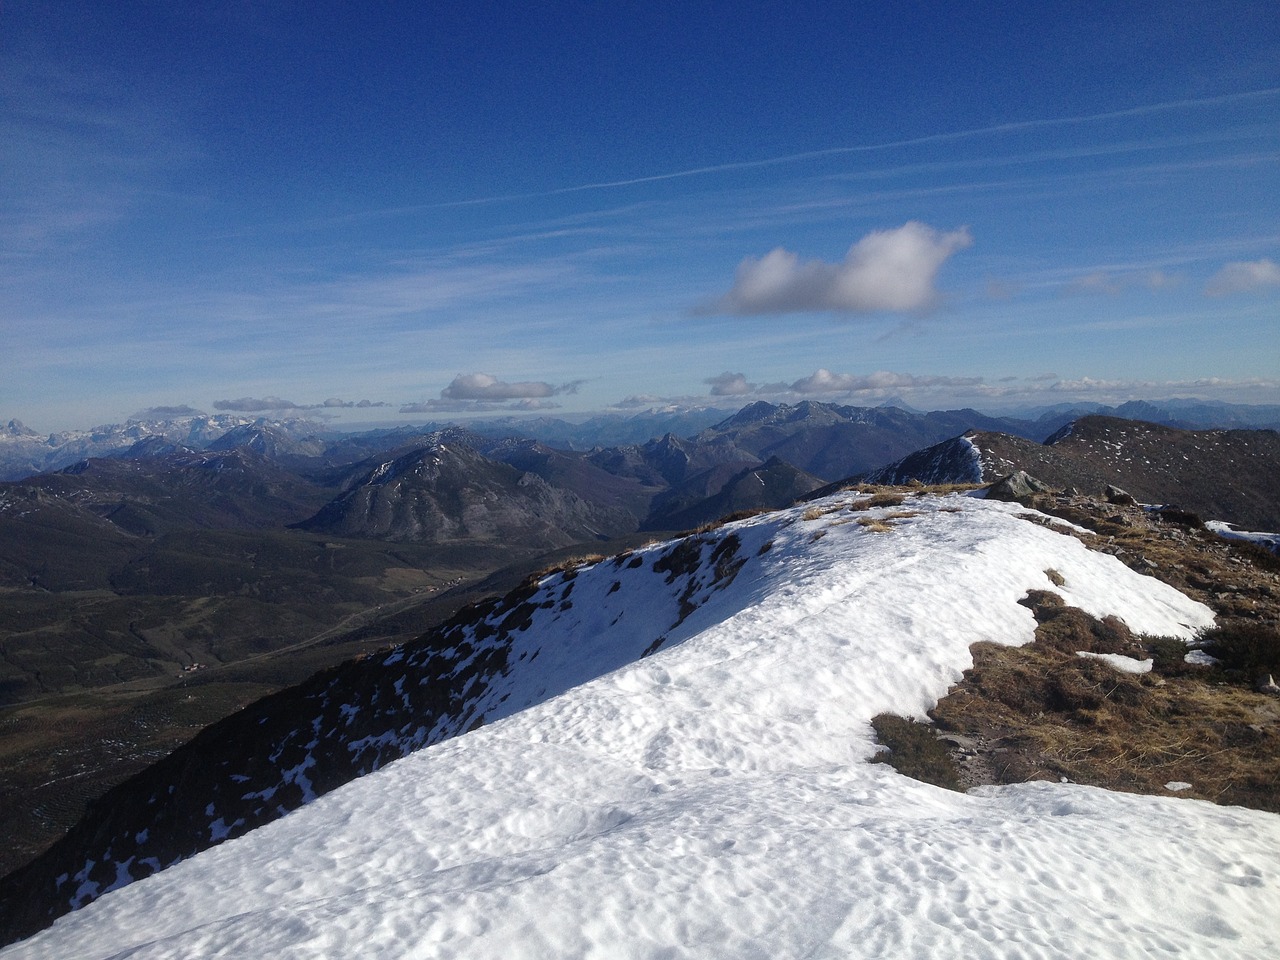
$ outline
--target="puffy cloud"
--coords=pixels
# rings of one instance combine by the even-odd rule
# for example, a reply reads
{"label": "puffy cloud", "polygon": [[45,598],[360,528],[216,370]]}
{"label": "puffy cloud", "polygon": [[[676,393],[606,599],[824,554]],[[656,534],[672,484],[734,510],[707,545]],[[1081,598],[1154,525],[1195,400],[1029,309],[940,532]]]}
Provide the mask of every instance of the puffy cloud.
{"label": "puffy cloud", "polygon": [[610,405],[610,409],[629,410],[645,409],[657,405],[661,405],[669,402],[669,400],[655,395],[636,395],[632,394]]}
{"label": "puffy cloud", "polygon": [[576,393],[585,380],[575,380],[556,386],[543,381],[505,382],[487,373],[458,374],[451,383],[441,391],[440,397],[400,406],[400,413],[476,413],[498,411],[529,411],[557,409],[560,405],[549,400],[551,396]]}
{"label": "puffy cloud", "polygon": [[717,376],[708,378],[703,382],[711,386],[710,395],[715,396],[740,396],[750,394],[756,387],[748,382],[743,373],[733,373],[727,371]]}
{"label": "puffy cloud", "polygon": [[526,382],[506,383],[488,374],[474,373],[472,374],[459,374],[441,393],[441,398],[456,400],[506,400],[551,397],[559,391],[554,386],[545,382]]}
{"label": "puffy cloud", "polygon": [[1239,293],[1263,291],[1268,288],[1280,286],[1280,265],[1269,259],[1264,258],[1256,261],[1228,263],[1208,280],[1204,293],[1210,296],[1224,296]]}
{"label": "puffy cloud", "polygon": [[843,261],[835,264],[819,260],[804,262],[795,254],[779,247],[759,259],[747,258],[739,265],[732,289],[708,311],[744,315],[820,311],[856,313],[920,311],[933,305],[939,298],[933,282],[943,263],[954,253],[973,244],[967,228],[945,233],[913,220],[896,229],[872,232],[853,244]]}
{"label": "puffy cloud", "polygon": [[315,408],[333,408],[350,409],[354,408],[363,409],[377,407],[389,407],[391,404],[381,401],[376,402],[365,399],[357,401],[346,401],[336,398],[328,398],[321,404],[307,407],[308,409]]}

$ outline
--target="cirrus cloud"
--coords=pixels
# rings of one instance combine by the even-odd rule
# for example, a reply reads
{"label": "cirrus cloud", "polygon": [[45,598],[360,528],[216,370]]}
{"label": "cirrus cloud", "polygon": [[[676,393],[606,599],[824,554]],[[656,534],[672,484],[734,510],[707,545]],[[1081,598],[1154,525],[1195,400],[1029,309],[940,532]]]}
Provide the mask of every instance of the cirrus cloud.
{"label": "cirrus cloud", "polygon": [[935,279],[942,265],[954,253],[970,246],[973,241],[967,227],[944,233],[926,224],[911,220],[900,228],[871,232],[852,245],[842,263],[830,263],[820,260],[802,262],[797,254],[779,247],[759,259],[745,258],[738,267],[732,289],[703,312],[742,315],[832,311],[845,313],[914,312],[928,309],[938,301]]}

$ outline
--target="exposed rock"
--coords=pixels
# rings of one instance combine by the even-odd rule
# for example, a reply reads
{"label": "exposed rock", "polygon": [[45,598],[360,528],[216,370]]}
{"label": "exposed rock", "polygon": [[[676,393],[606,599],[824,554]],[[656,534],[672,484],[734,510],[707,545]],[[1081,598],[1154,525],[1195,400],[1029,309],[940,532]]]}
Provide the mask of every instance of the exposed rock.
{"label": "exposed rock", "polygon": [[1104,495],[1108,502],[1119,505],[1134,505],[1137,501],[1133,496],[1123,489],[1113,485],[1107,485],[1104,491]]}
{"label": "exposed rock", "polygon": [[986,494],[988,498],[1006,501],[1017,501],[1035,494],[1051,492],[1051,488],[1047,485],[1023,471],[1019,470],[997,481],[989,487]]}

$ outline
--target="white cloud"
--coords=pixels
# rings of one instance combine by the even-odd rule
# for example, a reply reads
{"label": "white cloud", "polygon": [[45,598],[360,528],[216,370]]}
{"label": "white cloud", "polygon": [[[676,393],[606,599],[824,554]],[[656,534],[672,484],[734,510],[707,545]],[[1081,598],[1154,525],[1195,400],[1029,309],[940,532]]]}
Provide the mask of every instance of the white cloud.
{"label": "white cloud", "polygon": [[1114,296],[1130,289],[1143,289],[1155,291],[1177,287],[1182,280],[1177,274],[1170,274],[1158,269],[1141,271],[1126,271],[1114,272],[1106,270],[1096,270],[1076,278],[1063,288],[1063,292],[1070,295],[1104,294]]}
{"label": "white cloud", "polygon": [[703,382],[711,386],[710,395],[715,396],[740,396],[750,394],[756,387],[748,382],[743,373],[733,373],[727,371],[717,376],[708,378]]}
{"label": "white cloud", "polygon": [[1224,296],[1239,293],[1263,291],[1268,288],[1280,286],[1280,265],[1269,259],[1264,258],[1256,261],[1234,262],[1227,264],[1208,280],[1205,290],[1206,294],[1212,296]]}
{"label": "white cloud", "polygon": [[545,382],[520,382],[510,383],[502,381],[491,375],[479,373],[457,375],[449,386],[442,390],[441,398],[452,400],[506,400],[551,397],[559,391],[554,386]]}
{"label": "white cloud", "polygon": [[875,392],[944,387],[973,387],[982,383],[981,378],[969,378],[934,376],[921,376],[883,371],[878,371],[865,375],[841,374],[824,369],[819,369],[809,376],[790,384],[791,392],[803,394]]}
{"label": "white cloud", "polygon": [[244,397],[233,400],[216,400],[213,405],[215,409],[223,411],[246,412],[263,412],[293,410],[305,411],[310,410],[367,408],[374,407],[387,407],[391,404],[381,401],[371,401],[366,399],[358,401],[345,401],[338,398],[329,398],[321,403],[301,404],[274,396],[261,398]]}
{"label": "white cloud", "polygon": [[732,289],[709,310],[740,315],[824,311],[855,313],[919,311],[930,307],[939,299],[934,284],[941,265],[954,253],[973,244],[967,228],[944,233],[914,220],[896,229],[872,232],[855,243],[842,262],[834,264],[819,260],[802,262],[797,255],[779,247],[759,259],[747,258],[739,265]]}

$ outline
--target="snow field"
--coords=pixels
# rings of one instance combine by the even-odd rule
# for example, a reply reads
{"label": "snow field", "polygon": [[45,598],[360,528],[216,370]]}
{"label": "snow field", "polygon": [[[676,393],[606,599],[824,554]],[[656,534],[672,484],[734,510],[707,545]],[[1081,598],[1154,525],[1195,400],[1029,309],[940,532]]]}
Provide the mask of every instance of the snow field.
{"label": "snow field", "polygon": [[[848,493],[818,503],[833,510],[811,521],[800,508],[731,525],[747,561],[732,583],[705,590],[705,601],[672,629],[672,599],[650,567],[665,547],[651,547],[637,569],[605,561],[572,577],[571,605],[542,610],[513,646],[511,687],[486,715],[506,718],[393,763],[261,829],[109,895],[2,955],[6,957],[609,957],[1263,957],[1280,949],[1280,816],[1192,801],[1123,795],[1075,785],[1037,783],[958,795],[865,762],[876,751],[868,720],[882,710],[921,716],[970,665],[970,643],[1031,641],[1035,619],[1018,601],[1029,588],[1052,589],[1094,615],[1116,614],[1135,631],[1187,636],[1212,621],[1206,608],[1070,538],[1017,518],[1021,507],[960,497],[919,498],[894,511],[848,512]],[[920,510],[878,534],[850,520]],[[637,660],[657,629],[669,638],[654,656]]]}

